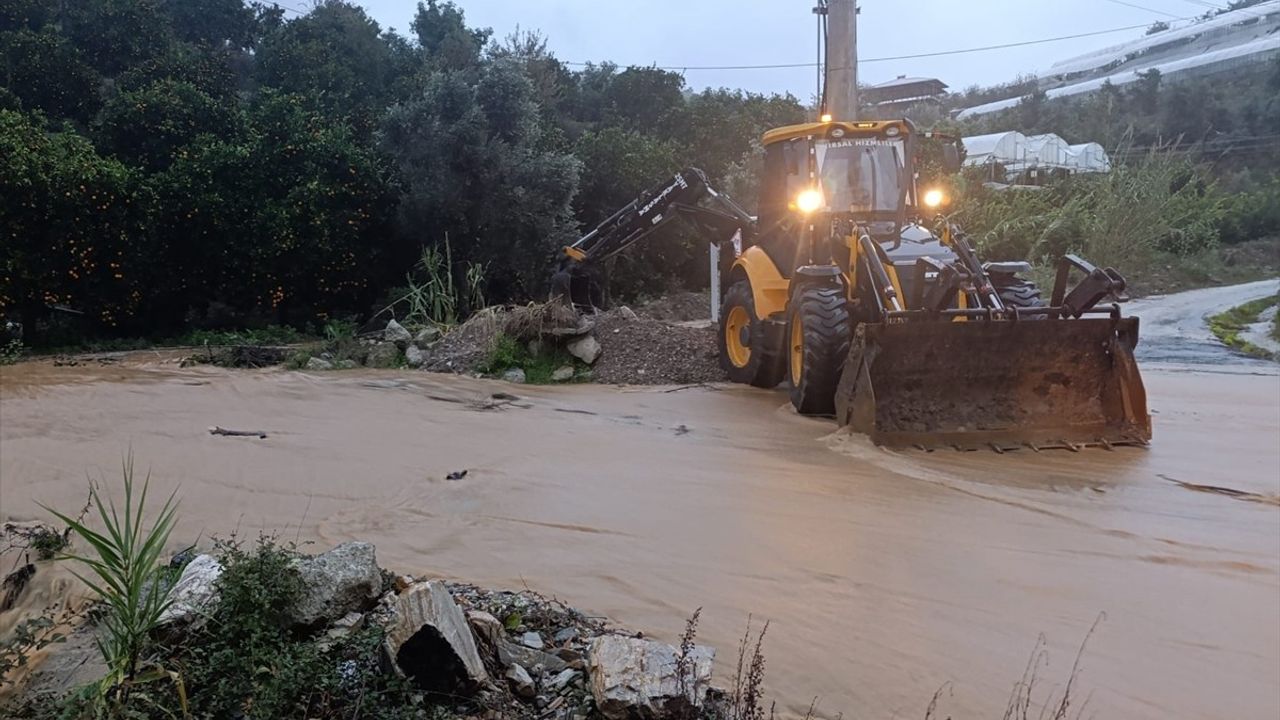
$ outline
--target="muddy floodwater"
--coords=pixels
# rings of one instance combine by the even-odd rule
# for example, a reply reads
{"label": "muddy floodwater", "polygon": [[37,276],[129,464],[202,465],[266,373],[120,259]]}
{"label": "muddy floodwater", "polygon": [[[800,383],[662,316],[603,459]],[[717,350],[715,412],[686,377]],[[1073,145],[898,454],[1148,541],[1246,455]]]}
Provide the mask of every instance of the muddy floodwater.
{"label": "muddy floodwater", "polygon": [[[67,367],[35,362],[0,370],[0,519],[42,517],[36,502],[74,509],[84,502],[85,474],[118,482],[118,460],[129,447],[160,488],[178,487],[182,502],[175,547],[215,535],[271,533],[313,542],[317,551],[352,538],[376,542],[380,564],[403,571],[540,591],[649,634],[673,640],[694,608],[703,607],[701,639],[720,648],[722,682],[749,614],[771,622],[765,643],[768,689],[785,715],[802,715],[816,695],[820,715],[859,718],[919,717],[943,684],[942,707],[954,718],[998,717],[1041,635],[1050,655],[1039,682],[1047,689],[1066,680],[1081,640],[1101,615],[1082,660],[1077,702],[1089,698],[1086,713],[1109,718],[1275,718],[1280,704],[1280,378],[1272,368],[1242,365],[1234,372],[1199,373],[1194,367],[1144,366],[1156,430],[1151,448],[1033,453],[892,452],[835,432],[832,422],[796,417],[783,394],[733,386],[687,388],[527,387],[408,371],[322,373],[180,369],[168,357],[137,354],[116,365]],[[266,431],[266,438],[210,436],[211,425]],[[517,401],[492,402],[496,391],[515,392]]]}

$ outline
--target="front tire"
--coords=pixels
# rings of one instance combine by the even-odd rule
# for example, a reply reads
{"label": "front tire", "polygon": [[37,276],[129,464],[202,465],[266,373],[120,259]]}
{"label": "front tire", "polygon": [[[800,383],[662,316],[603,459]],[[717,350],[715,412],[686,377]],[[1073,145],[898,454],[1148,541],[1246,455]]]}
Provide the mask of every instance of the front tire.
{"label": "front tire", "polygon": [[722,300],[718,338],[721,365],[726,371],[731,381],[768,389],[777,386],[782,380],[785,370],[780,354],[767,347],[767,339],[763,320],[758,317],[754,305],[754,297],[748,280],[739,280],[731,285]]}
{"label": "front tire", "polygon": [[801,415],[833,415],[835,411],[835,396],[844,363],[849,352],[851,336],[849,311],[843,288],[836,286],[806,287],[794,298],[789,311],[787,334],[788,342],[787,352],[792,404]]}

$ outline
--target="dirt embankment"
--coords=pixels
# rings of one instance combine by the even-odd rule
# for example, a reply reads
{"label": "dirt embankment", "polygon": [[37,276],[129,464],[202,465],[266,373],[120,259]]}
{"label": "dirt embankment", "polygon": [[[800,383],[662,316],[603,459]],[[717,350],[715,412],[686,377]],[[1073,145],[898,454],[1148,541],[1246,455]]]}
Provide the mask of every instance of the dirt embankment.
{"label": "dirt embankment", "polygon": [[[511,367],[522,367],[531,376],[529,365],[571,363],[579,366],[574,377],[599,383],[639,385],[707,383],[727,380],[720,363],[715,331],[710,319],[709,295],[689,292],[669,296],[635,307],[620,307],[592,314],[568,315],[562,312],[550,312],[543,306],[523,306],[491,310],[450,331],[425,351],[424,369],[440,372],[497,374]],[[519,346],[506,349],[496,363],[494,357],[501,335]],[[599,348],[579,351],[574,341],[589,336]]]}

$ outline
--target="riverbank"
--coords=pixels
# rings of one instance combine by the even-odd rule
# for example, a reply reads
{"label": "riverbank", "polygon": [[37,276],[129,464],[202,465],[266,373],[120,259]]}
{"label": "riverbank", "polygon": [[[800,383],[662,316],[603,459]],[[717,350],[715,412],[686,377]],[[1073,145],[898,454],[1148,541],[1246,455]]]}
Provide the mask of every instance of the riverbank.
{"label": "riverbank", "polygon": [[[399,718],[624,719],[635,717],[750,719],[762,713],[759,682],[748,683],[750,656],[739,662],[729,689],[712,688],[713,649],[696,643],[696,610],[677,647],[613,628],[560,602],[529,592],[497,592],[463,584],[396,574],[379,566],[374,545],[349,541],[315,556],[302,553],[271,535],[256,541],[214,540],[207,554],[188,547],[155,572],[153,582],[166,586],[165,608],[142,637],[140,675],[115,675],[123,630],[114,620],[125,598],[109,585],[95,595],[68,583],[68,564],[35,557],[5,578],[0,617],[0,713],[15,720],[48,720],[71,717],[254,717],[322,720],[355,717]],[[34,531],[57,533],[52,527],[8,524],[0,536],[7,556]],[[31,603],[60,587],[47,606]],[[90,546],[72,551],[97,557]],[[130,509],[157,511],[140,503]]]}

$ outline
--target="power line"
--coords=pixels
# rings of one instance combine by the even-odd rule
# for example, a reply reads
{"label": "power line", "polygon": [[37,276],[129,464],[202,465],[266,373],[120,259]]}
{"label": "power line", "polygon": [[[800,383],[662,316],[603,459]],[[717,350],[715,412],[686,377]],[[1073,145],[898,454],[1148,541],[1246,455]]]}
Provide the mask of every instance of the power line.
{"label": "power line", "polygon": [[1178,18],[1175,14],[1164,11],[1151,8],[1121,0],[1105,0],[1114,4],[1115,4],[1129,7],[1164,16]]}
{"label": "power line", "polygon": [[[956,55],[1026,46],[1102,35],[1149,27],[1147,23],[1102,30],[1026,41],[969,48],[914,54],[858,59],[860,64]],[[809,62],[807,63],[792,63],[741,65],[710,65],[704,66],[684,65],[648,66],[661,70],[684,71],[735,70],[783,69],[816,67],[819,63]],[[580,66],[593,65],[598,63],[579,61],[565,61],[566,65]],[[1177,16],[1176,20],[1188,20],[1193,18]]]}

